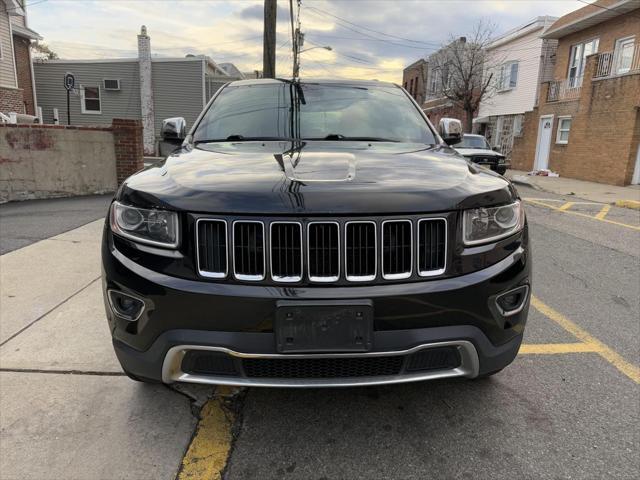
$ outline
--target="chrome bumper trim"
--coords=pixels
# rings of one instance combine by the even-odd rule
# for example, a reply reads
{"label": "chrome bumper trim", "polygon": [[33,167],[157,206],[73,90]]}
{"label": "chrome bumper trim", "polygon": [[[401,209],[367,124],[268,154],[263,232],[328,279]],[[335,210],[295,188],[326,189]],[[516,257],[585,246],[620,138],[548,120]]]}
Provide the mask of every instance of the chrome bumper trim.
{"label": "chrome bumper trim", "polygon": [[[403,351],[352,353],[309,354],[257,354],[237,352],[223,347],[216,347],[192,345],[181,345],[173,347],[166,354],[162,369],[162,382],[167,383],[179,382],[252,387],[282,387],[293,388],[316,387],[347,387],[402,383],[418,381],[457,377],[475,378],[479,371],[479,362],[476,350],[471,342],[464,340],[423,344]],[[454,346],[458,348],[461,358],[461,365],[453,369],[402,374],[393,376],[382,376],[368,377],[291,379],[253,378],[226,376],[215,376],[188,374],[181,370],[182,359],[188,350],[200,350],[220,352],[239,358],[349,358],[387,356],[408,355],[424,349],[447,346]]]}

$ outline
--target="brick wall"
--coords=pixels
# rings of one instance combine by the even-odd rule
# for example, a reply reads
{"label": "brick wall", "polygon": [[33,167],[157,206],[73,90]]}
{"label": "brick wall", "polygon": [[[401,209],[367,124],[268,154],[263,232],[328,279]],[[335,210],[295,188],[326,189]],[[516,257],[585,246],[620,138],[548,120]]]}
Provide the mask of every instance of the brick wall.
{"label": "brick wall", "polygon": [[142,127],[140,121],[115,119],[112,127],[100,127],[24,124],[0,124],[0,201],[82,195],[115,191],[119,184],[130,175],[143,168],[142,141]]}
{"label": "brick wall", "polygon": [[411,65],[403,70],[403,87],[411,94],[418,104],[422,104],[425,100],[426,89],[425,80],[427,65],[425,61],[420,61]]}
{"label": "brick wall", "polygon": [[[592,55],[588,60],[580,97],[574,100],[546,103],[548,84],[542,84],[539,100],[539,107],[526,114],[523,127],[524,135],[515,139],[512,156],[513,169],[528,170],[533,169],[536,150],[539,118],[544,115],[554,115],[548,168],[566,177],[617,185],[625,185],[630,183],[635,163],[635,157],[640,139],[640,73],[595,80],[591,79],[596,63],[597,55]],[[571,116],[572,122],[568,144],[557,144],[556,139],[559,116]]]}
{"label": "brick wall", "polygon": [[454,118],[460,120],[462,123],[463,129],[466,128],[467,113],[464,110],[460,105],[448,99],[427,100],[422,106],[425,113],[436,128],[441,118]]}
{"label": "brick wall", "polygon": [[143,135],[142,122],[138,120],[118,119],[114,119],[112,123],[114,138],[117,181],[119,186],[127,177],[142,169],[144,165],[143,159],[144,155]]}
{"label": "brick wall", "polygon": [[18,85],[23,91],[24,113],[31,115],[35,115],[35,104],[33,96],[33,86],[31,72],[31,63],[29,51],[30,45],[30,41],[18,36],[14,36],[14,50],[16,65],[16,70]]}
{"label": "brick wall", "polygon": [[5,113],[13,112],[20,113],[25,113],[24,109],[23,90],[9,87],[0,87],[0,112]]}

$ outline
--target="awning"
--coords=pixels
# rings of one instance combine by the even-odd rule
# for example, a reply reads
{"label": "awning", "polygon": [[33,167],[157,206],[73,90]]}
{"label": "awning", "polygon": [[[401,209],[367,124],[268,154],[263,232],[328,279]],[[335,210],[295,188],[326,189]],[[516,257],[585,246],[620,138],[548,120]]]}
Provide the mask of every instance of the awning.
{"label": "awning", "polygon": [[12,24],[12,34],[20,36],[32,40],[42,40],[43,38],[36,32],[27,27],[15,24]]}
{"label": "awning", "polygon": [[485,116],[486,117],[477,117],[472,120],[472,123],[475,124],[482,124],[489,123],[489,117]]}

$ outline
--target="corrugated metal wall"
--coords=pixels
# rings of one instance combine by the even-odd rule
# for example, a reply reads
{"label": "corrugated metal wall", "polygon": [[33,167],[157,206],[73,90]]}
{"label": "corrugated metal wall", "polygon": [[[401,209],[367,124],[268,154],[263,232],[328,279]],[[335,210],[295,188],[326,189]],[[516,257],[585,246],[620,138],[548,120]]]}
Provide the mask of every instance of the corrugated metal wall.
{"label": "corrugated metal wall", "polygon": [[[55,62],[47,63],[34,63],[34,70],[38,105],[42,107],[44,123],[53,123],[53,108],[58,108],[61,124],[67,124],[66,91],[63,85],[63,79],[66,72],[71,72],[75,75],[77,92],[71,95],[71,119],[73,124],[80,125],[110,125],[113,118],[124,118],[139,119],[141,115],[138,64],[136,59],[130,61],[112,62],[70,63]],[[81,102],[80,89],[81,85],[90,86],[100,86],[101,106],[101,114],[81,114]],[[121,89],[117,91],[104,90],[103,83],[104,78],[113,79],[120,79]]]}

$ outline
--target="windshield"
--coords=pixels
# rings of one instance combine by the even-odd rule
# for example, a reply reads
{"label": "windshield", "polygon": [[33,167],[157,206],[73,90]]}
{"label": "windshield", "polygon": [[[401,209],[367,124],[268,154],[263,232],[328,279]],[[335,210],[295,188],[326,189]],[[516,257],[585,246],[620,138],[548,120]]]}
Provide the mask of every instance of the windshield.
{"label": "windshield", "polygon": [[485,149],[490,150],[491,148],[488,143],[484,136],[475,136],[463,135],[462,140],[458,143],[451,145],[455,148],[462,148]]}
{"label": "windshield", "polygon": [[364,86],[341,84],[328,84],[302,83],[298,87],[290,82],[226,86],[214,101],[194,133],[194,142],[291,139],[318,140],[359,140],[435,144],[435,139],[426,122],[404,92],[399,88],[391,86]]}

